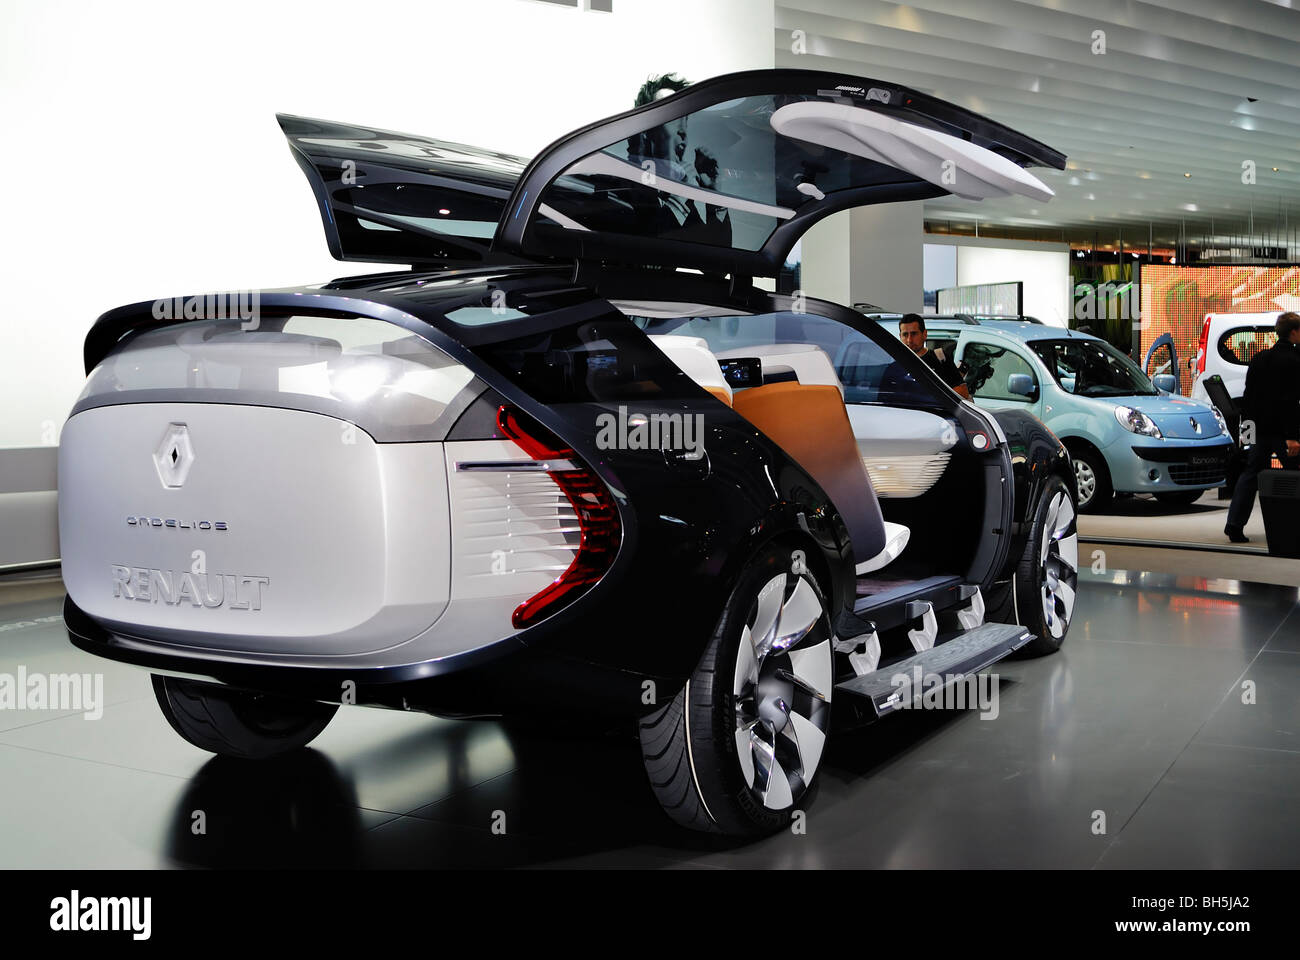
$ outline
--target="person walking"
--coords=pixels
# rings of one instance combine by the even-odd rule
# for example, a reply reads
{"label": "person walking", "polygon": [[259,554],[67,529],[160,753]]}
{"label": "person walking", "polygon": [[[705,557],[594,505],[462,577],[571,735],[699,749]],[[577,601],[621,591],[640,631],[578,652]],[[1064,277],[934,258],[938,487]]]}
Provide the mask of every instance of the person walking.
{"label": "person walking", "polygon": [[1250,542],[1244,534],[1244,527],[1254,508],[1260,472],[1270,466],[1275,453],[1285,469],[1300,469],[1300,313],[1281,313],[1276,322],[1277,340],[1273,346],[1257,354],[1249,363],[1242,405],[1242,432],[1253,429],[1253,445],[1249,446],[1245,465],[1237,480],[1228,513],[1224,532],[1233,543]]}

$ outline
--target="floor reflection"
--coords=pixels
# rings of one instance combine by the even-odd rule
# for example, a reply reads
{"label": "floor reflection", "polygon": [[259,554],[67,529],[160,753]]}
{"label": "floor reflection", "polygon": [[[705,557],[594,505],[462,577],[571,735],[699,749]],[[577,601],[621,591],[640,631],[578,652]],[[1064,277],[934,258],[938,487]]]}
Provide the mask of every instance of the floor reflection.
{"label": "floor reflection", "polygon": [[271,867],[334,868],[356,866],[362,862],[362,820],[353,786],[323,753],[307,748],[269,763],[215,757],[200,769],[176,806],[167,835],[167,855],[182,864],[205,867]]}
{"label": "floor reflection", "polygon": [[[660,811],[647,784],[633,724],[563,727],[538,719],[457,722],[358,708],[345,708],[311,747],[269,763],[211,759],[177,740],[153,705],[147,683],[121,683],[101,725],[60,717],[0,726],[0,777],[29,789],[22,815],[0,819],[0,846],[30,862],[67,829],[68,814],[100,819],[117,842],[78,853],[78,864],[113,868],[133,843],[162,862],[198,868],[396,868],[569,866],[822,867],[1205,867],[1300,866],[1290,832],[1300,768],[1300,643],[1298,589],[1175,574],[1083,570],[1075,621],[1064,649],[1053,657],[1000,662],[997,718],[980,720],[979,709],[903,711],[884,721],[831,737],[817,788],[806,802],[807,834],[783,833],[749,845],[678,832]],[[0,608],[0,672],[35,666],[45,670],[129,669],[101,663],[71,647],[57,620],[57,599],[26,599]],[[36,802],[37,782],[75,799],[57,804]],[[153,812],[142,813],[141,796],[157,796],[160,785],[175,784]],[[1259,688],[1256,701],[1245,706],[1238,690],[1245,679]],[[1090,830],[1096,810],[1106,812],[1109,833]],[[83,784],[110,780],[112,786],[92,795]]]}

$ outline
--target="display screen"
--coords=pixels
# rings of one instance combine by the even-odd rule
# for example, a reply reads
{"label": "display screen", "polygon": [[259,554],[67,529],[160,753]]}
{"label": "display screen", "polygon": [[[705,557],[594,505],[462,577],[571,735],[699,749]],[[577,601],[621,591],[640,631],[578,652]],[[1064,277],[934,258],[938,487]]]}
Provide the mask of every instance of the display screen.
{"label": "display screen", "polygon": [[[1180,382],[1184,394],[1189,394],[1195,374],[1186,364],[1196,357],[1204,318],[1207,313],[1265,313],[1300,309],[1300,266],[1255,266],[1223,265],[1199,267],[1154,264],[1141,267],[1141,317],[1140,358],[1144,358],[1151,345],[1165,332],[1171,335],[1181,368]],[[1251,353],[1257,345],[1238,345],[1244,353]],[[1209,349],[1215,351],[1217,344],[1208,344]]]}
{"label": "display screen", "polygon": [[760,386],[764,383],[762,371],[761,360],[756,358],[738,358],[718,361],[725,379],[732,388],[737,389]]}

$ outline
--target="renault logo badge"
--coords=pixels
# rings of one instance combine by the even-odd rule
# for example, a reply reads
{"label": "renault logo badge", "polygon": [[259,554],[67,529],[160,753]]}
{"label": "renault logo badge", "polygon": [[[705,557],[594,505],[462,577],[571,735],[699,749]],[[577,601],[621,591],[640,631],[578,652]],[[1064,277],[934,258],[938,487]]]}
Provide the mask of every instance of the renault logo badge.
{"label": "renault logo badge", "polygon": [[1193,429],[1196,434],[1199,434],[1203,431],[1200,425],[1194,417],[1189,417],[1189,421]]}
{"label": "renault logo badge", "polygon": [[180,423],[172,423],[168,427],[159,446],[154,454],[154,460],[162,485],[167,488],[178,488],[183,485],[195,458],[187,426]]}

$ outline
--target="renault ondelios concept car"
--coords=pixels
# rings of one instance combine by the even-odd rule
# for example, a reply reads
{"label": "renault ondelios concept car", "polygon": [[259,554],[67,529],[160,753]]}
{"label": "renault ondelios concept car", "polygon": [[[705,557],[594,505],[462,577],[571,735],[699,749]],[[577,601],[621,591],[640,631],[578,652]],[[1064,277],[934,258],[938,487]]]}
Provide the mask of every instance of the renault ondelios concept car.
{"label": "renault ondelios concept car", "polygon": [[799,235],[823,216],[852,206],[939,196],[1051,195],[1025,166],[1064,167],[1062,154],[994,122],[904,87],[836,74],[779,69],[724,76],[565,136],[530,161],[419,137],[286,116],[279,121],[316,195],[331,251],[339,259],[408,264],[408,269],[307,287],[137,303],[102,315],[85,340],[88,381],[62,433],[59,473],[67,629],[78,647],[150,670],[161,711],[182,738],[218,754],[261,759],[307,744],[345,703],[457,716],[615,714],[636,720],[651,786],[671,819],[690,828],[746,837],[784,824],[814,781],[834,707],[838,725],[872,720],[914,702],[899,677],[936,676],[951,684],[1019,649],[1049,654],[1064,640],[1073,609],[1077,562],[1074,478],[1067,453],[1041,422],[1015,411],[984,412],[956,396],[895,339],[852,309],[770,291]]}

